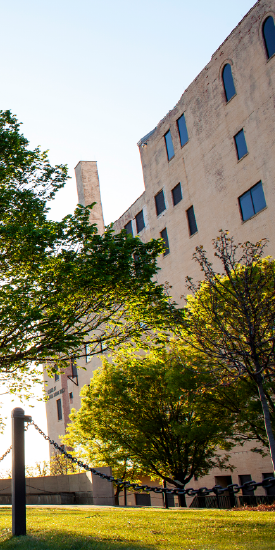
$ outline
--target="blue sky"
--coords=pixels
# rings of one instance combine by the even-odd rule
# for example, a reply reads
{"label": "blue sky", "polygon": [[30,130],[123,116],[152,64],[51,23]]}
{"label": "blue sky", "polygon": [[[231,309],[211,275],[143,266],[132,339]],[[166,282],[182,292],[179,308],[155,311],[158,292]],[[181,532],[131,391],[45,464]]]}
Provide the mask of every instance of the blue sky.
{"label": "blue sky", "polygon": [[79,160],[98,160],[105,223],[109,223],[121,215],[143,190],[143,181],[137,141],[154,127],[177,102],[184,90],[209,61],[213,53],[252,6],[254,2],[250,0],[232,0],[228,2],[213,0],[192,2],[185,0],[141,0],[137,2],[122,0],[77,0],[48,0],[44,2],[33,0],[1,0],[0,5],[1,31],[0,36],[2,84],[0,90],[0,109],[10,108],[24,124],[23,131],[33,147],[39,144],[50,151],[50,158],[53,163],[68,163],[72,179],[57,200],[52,216],[58,218],[73,210],[77,201],[74,177],[74,167]]}
{"label": "blue sky", "polygon": [[[52,217],[59,218],[74,210],[77,200],[73,170],[79,160],[97,160],[98,164],[105,224],[117,219],[143,191],[143,181],[137,142],[154,127],[177,102],[183,92],[208,62],[214,52],[253,5],[252,0],[233,0],[229,2],[214,0],[192,2],[185,0],[141,0],[137,2],[122,0],[113,1],[109,0],[49,0],[45,2],[34,0],[0,0],[1,31],[0,35],[1,67],[0,110],[10,109],[23,124],[22,128],[32,147],[40,144],[43,149],[48,149],[51,163],[68,163],[72,178],[58,196],[52,210]],[[37,440],[38,435],[27,435],[29,440],[27,460],[29,464],[47,457],[47,447]],[[35,405],[33,414],[42,427],[46,428],[44,405]],[[9,447],[10,436],[8,429],[0,448]],[[6,415],[10,415],[10,408],[20,405],[17,401],[11,405],[5,398]],[[3,468],[9,468],[9,459],[4,459]],[[32,413],[26,405],[26,412]]]}

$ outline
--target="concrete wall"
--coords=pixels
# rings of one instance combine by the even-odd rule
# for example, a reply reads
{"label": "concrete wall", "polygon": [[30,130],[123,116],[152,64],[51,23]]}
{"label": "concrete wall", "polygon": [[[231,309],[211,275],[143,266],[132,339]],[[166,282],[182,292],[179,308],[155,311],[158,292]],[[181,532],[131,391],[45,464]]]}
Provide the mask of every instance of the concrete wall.
{"label": "concrete wall", "polygon": [[[114,505],[114,495],[113,484],[89,472],[76,474],[55,476],[36,477],[26,478],[26,498],[27,504],[83,504],[106,505]],[[0,504],[11,504],[11,479],[0,479]],[[99,467],[97,470],[108,475],[112,474],[110,467]]]}

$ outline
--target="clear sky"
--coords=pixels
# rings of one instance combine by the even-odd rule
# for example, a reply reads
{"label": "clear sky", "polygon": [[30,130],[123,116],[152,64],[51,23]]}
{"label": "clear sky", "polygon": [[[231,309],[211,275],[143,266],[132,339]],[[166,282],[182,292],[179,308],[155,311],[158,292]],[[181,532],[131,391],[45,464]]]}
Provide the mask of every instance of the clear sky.
{"label": "clear sky", "polygon": [[[77,200],[73,170],[79,160],[97,160],[98,165],[104,216],[106,225],[118,218],[143,191],[143,181],[138,149],[136,143],[156,125],[177,102],[186,88],[209,61],[214,52],[254,4],[253,0],[232,0],[228,2],[217,0],[197,0],[193,2],[186,0],[140,0],[136,2],[129,0],[48,0],[44,3],[40,0],[0,0],[1,31],[0,35],[1,65],[0,110],[10,109],[23,124],[22,129],[33,147],[39,144],[44,149],[48,149],[51,163],[67,163],[72,178],[58,196],[52,210],[52,217],[59,218],[74,210]],[[32,446],[32,452],[28,459],[29,463],[43,459],[44,448],[37,446],[37,435]],[[0,438],[0,453],[9,442],[9,434]],[[35,409],[45,428],[44,410],[41,405]],[[8,414],[10,407],[7,401],[4,406]],[[8,467],[8,459],[4,460],[3,467]]]}

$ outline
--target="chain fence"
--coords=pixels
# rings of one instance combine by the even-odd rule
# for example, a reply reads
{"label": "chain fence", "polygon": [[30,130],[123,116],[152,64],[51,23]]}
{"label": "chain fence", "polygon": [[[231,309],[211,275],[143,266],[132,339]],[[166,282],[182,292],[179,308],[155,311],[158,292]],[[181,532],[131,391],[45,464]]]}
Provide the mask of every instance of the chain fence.
{"label": "chain fence", "polygon": [[[173,495],[193,497],[197,496],[202,497],[206,497],[212,493],[218,496],[222,495],[227,492],[232,495],[238,494],[241,490],[246,493],[255,491],[258,487],[262,487],[266,490],[275,486],[275,477],[265,478],[262,482],[248,481],[241,485],[235,484],[230,484],[225,487],[221,487],[220,485],[216,485],[212,488],[202,487],[198,489],[188,488],[189,489],[173,488],[143,485],[123,480],[101,472],[73,456],[43,432],[35,422],[33,421],[26,426],[25,432],[31,424],[37,430],[40,435],[62,454],[73,463],[97,476],[125,489],[131,489],[135,491],[151,492],[169,495]],[[12,451],[12,444],[5,453],[0,458],[0,462]]]}
{"label": "chain fence", "polygon": [[230,484],[224,488],[219,485],[216,485],[210,489],[206,487],[202,487],[198,489],[188,488],[189,489],[173,488],[168,488],[144,485],[118,479],[99,471],[73,456],[48,436],[32,421],[29,425],[33,425],[36,430],[56,449],[60,451],[63,455],[73,463],[101,478],[127,489],[128,488],[137,491],[160,493],[169,495],[185,495],[191,497],[197,496],[202,497],[207,496],[213,492],[216,496],[223,495],[227,490],[230,494],[234,495],[240,492],[241,490],[254,492],[259,487],[263,487],[265,490],[275,486],[275,478],[271,477],[264,479],[262,482],[248,481],[241,485],[235,484]]}

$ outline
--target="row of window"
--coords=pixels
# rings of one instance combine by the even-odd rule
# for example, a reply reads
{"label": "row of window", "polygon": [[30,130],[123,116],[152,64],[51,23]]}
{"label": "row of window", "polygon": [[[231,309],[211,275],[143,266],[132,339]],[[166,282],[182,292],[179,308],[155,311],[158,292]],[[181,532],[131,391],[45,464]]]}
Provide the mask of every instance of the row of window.
{"label": "row of window", "polygon": [[[238,198],[242,220],[245,221],[249,219],[262,210],[266,207],[266,203],[263,189],[262,182],[259,182]],[[186,211],[190,237],[198,231],[195,215],[194,209],[193,205]],[[167,228],[165,228],[159,233],[164,242],[165,246],[165,250],[163,255],[166,256],[170,252]]]}
{"label": "row of window", "polygon": [[[246,221],[262,210],[266,207],[266,203],[263,189],[262,182],[259,182],[238,198],[242,220]],[[190,237],[198,231],[193,204],[186,211]],[[158,215],[166,209],[163,190],[155,196],[156,210]],[[174,206],[182,200],[181,184],[179,183],[172,191],[173,202]],[[135,218],[136,222],[137,232],[138,233],[145,227],[143,213],[142,209]],[[169,253],[169,244],[167,228],[164,228],[160,234],[165,244],[166,250],[165,248],[164,256]],[[132,225],[132,221],[129,221],[125,226],[127,233],[133,235]],[[239,144],[240,148],[240,153],[246,154],[247,151],[241,137]],[[88,345],[86,345],[86,362],[90,361],[88,349]],[[104,351],[103,344],[101,351]],[[240,132],[235,138],[241,134]]]}
{"label": "row of window", "polygon": [[[263,25],[263,37],[267,55],[268,59],[275,54],[275,27],[273,17],[269,16],[265,21]],[[231,66],[228,62],[224,67],[222,73],[222,78],[225,97],[226,102],[230,101],[236,94],[236,92]],[[184,114],[177,120],[177,126],[181,147],[183,147],[188,141],[188,133]],[[168,161],[169,161],[175,156],[171,132],[169,129],[164,136]],[[244,134],[239,136],[240,132],[235,137],[236,146],[238,152],[238,148],[236,140],[237,136],[242,140],[241,148],[244,140],[244,147],[246,148]],[[242,154],[239,159],[247,153],[247,149],[246,153]]]}

